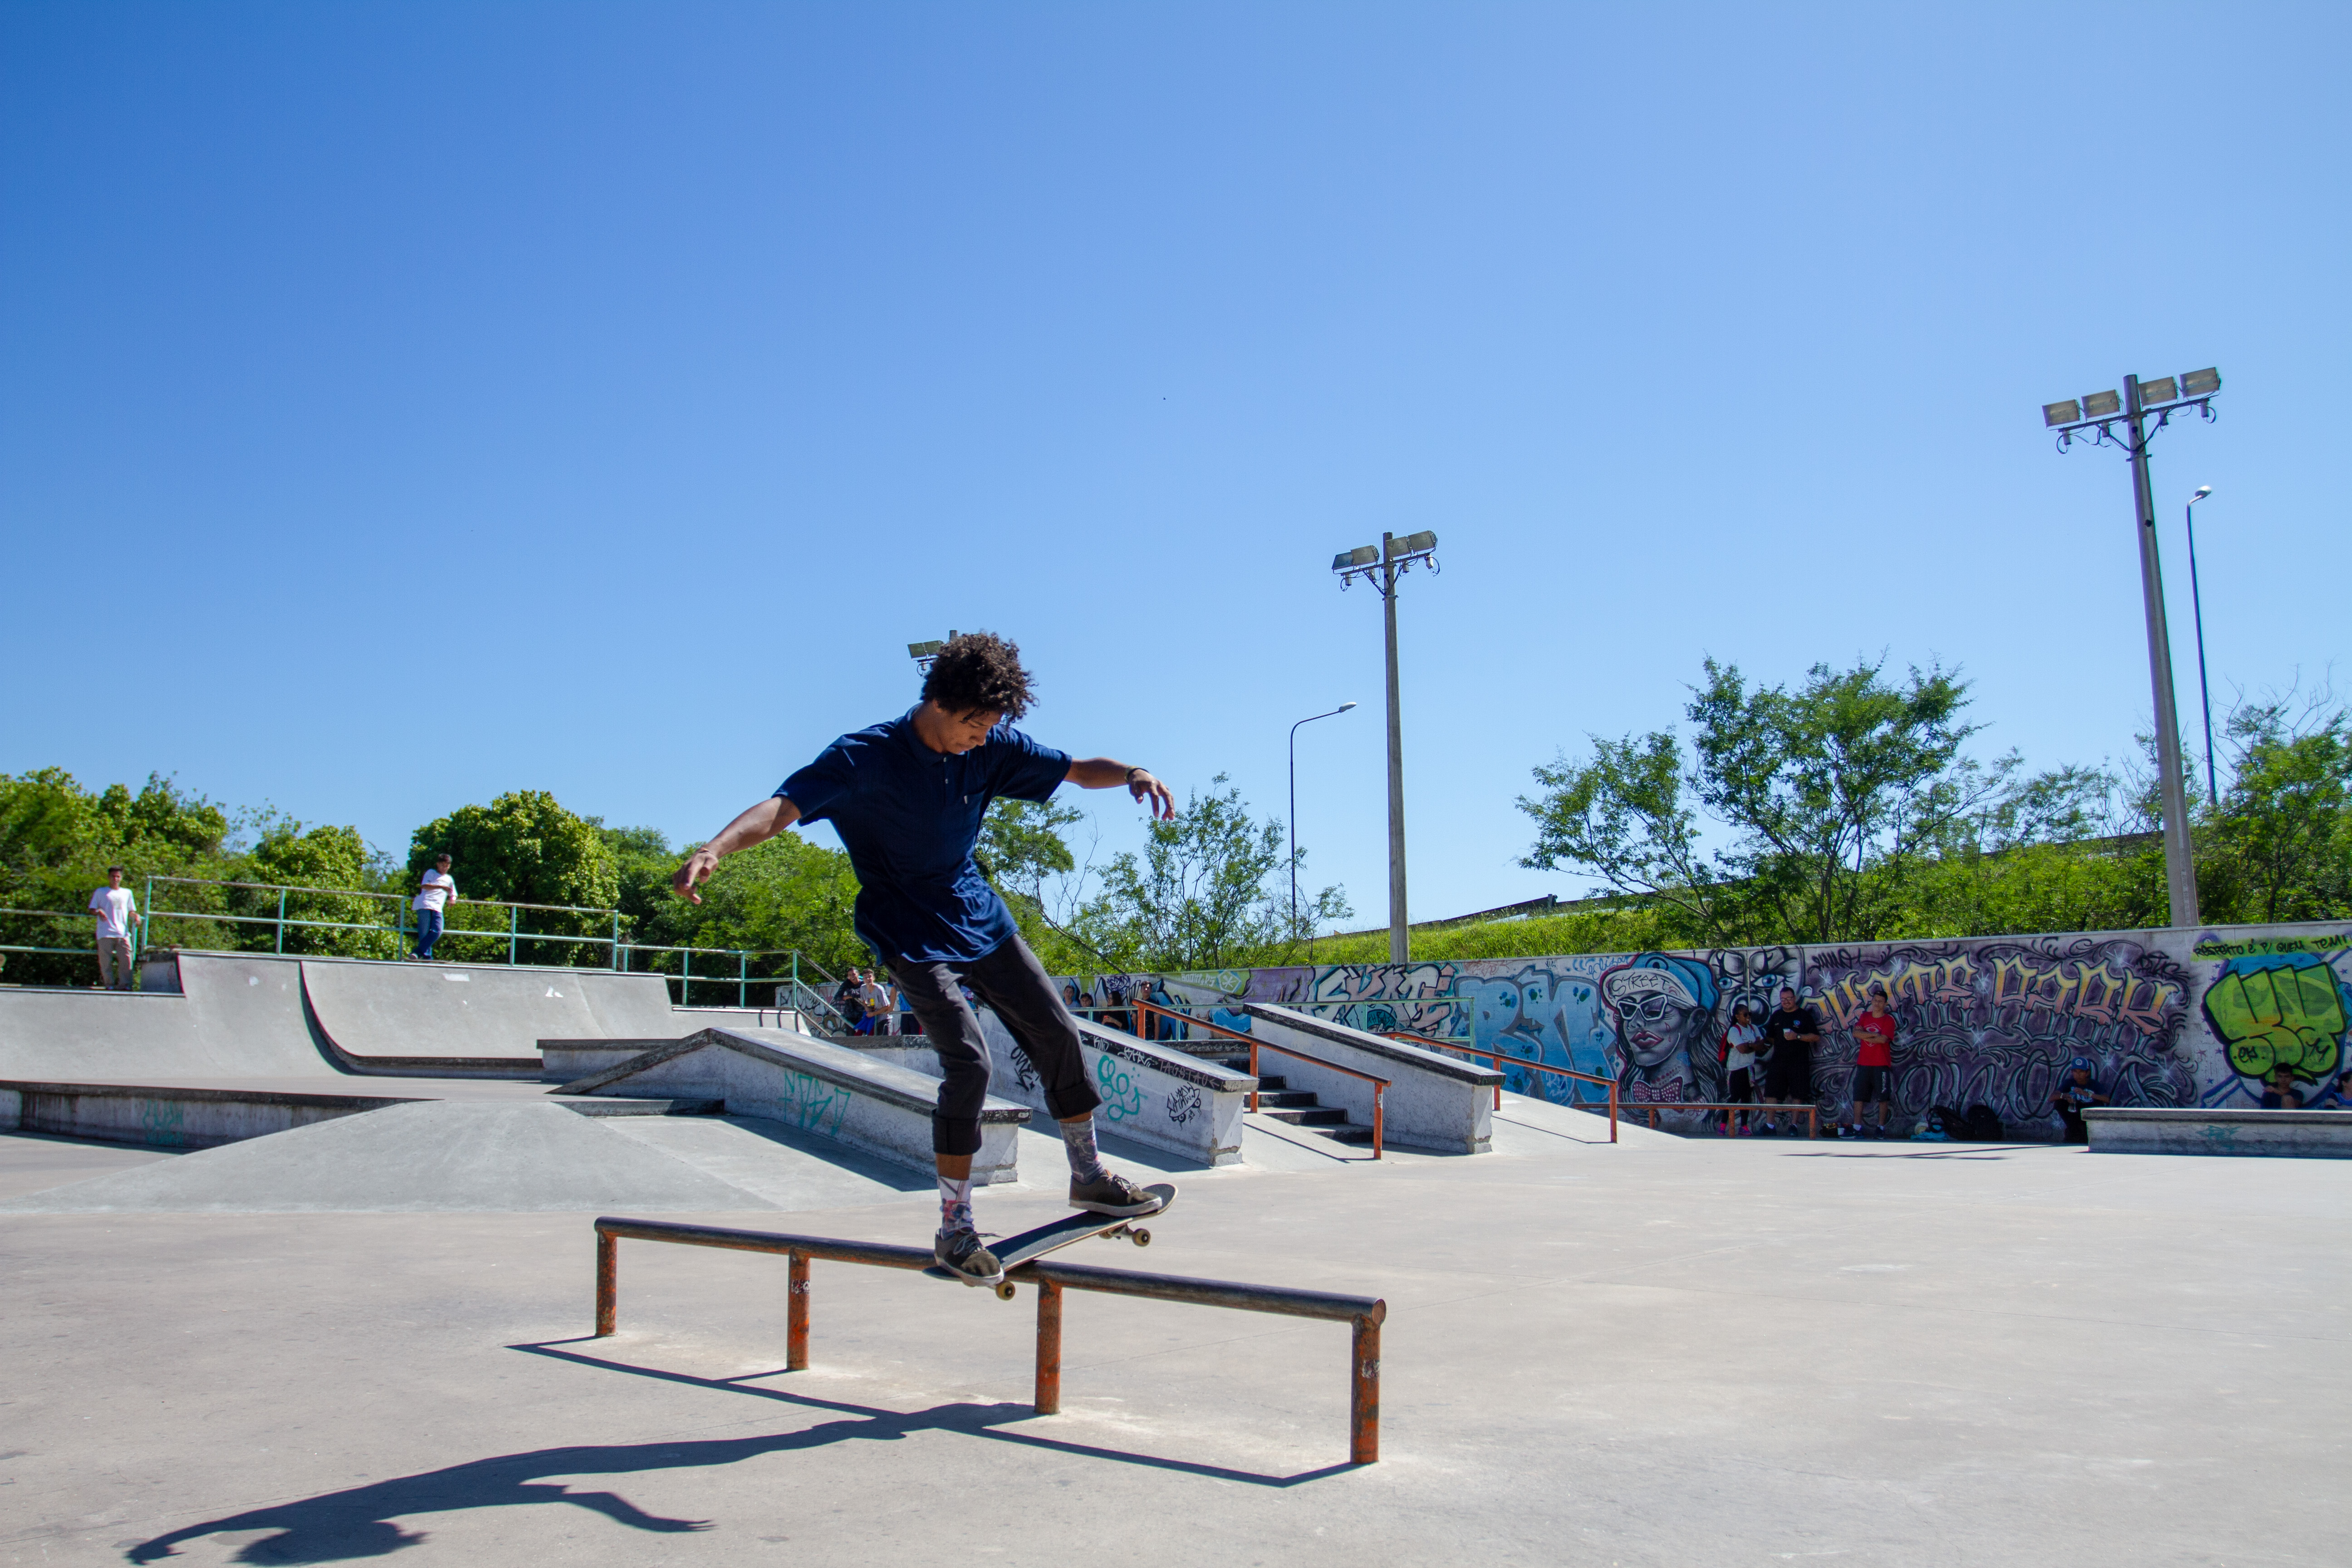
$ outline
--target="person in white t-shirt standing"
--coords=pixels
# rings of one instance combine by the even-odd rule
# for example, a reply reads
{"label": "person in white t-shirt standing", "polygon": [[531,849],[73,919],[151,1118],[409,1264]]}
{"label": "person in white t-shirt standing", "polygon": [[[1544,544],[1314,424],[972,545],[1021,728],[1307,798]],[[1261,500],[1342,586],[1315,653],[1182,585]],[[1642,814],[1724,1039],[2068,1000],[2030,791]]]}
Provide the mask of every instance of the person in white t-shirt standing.
{"label": "person in white t-shirt standing", "polygon": [[124,870],[120,865],[108,868],[108,886],[92,891],[88,907],[96,918],[95,940],[101,986],[110,989],[126,991],[132,989],[132,930],[143,921],[132,892],[122,886]]}
{"label": "person in white t-shirt standing", "polygon": [[411,903],[416,918],[416,943],[413,957],[419,961],[432,961],[434,947],[443,931],[446,906],[459,900],[451,872],[452,856],[445,851],[437,856],[435,868],[425,872],[418,892]]}

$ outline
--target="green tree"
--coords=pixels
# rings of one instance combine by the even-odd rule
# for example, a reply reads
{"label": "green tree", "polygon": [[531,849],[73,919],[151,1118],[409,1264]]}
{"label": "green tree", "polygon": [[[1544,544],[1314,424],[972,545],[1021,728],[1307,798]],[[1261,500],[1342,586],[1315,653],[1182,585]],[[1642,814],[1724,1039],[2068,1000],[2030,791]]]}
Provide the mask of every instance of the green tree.
{"label": "green tree", "polygon": [[[1695,729],[1688,761],[1672,731],[1594,742],[1594,760],[1536,769],[1544,795],[1518,802],[1538,825],[1537,841],[1522,863],[1535,868],[1580,866],[1664,912],[1689,940],[1708,943],[1780,940],[1869,940],[1900,916],[1899,889],[1919,859],[1941,852],[1973,815],[2000,795],[2016,762],[2012,755],[1982,768],[1961,754],[1977,726],[1961,722],[1968,683],[1935,666],[1896,682],[1884,676],[1884,662],[1861,661],[1846,671],[1816,664],[1800,687],[1748,686],[1737,668],[1710,660],[1685,711]],[[1728,837],[1722,848],[1704,845],[1700,809]]]}
{"label": "green tree", "polygon": [[[413,890],[440,852],[452,854],[457,883],[464,899],[597,910],[615,909],[620,889],[614,855],[596,826],[567,810],[547,791],[520,791],[500,795],[488,805],[469,805],[415,830],[403,886]],[[502,957],[506,942],[465,938],[465,930],[506,931],[508,914],[461,902],[451,907],[448,921],[454,954]],[[520,929],[559,935],[611,936],[610,917],[543,909],[521,911]],[[582,942],[525,942],[519,952],[526,963],[608,966],[610,952],[601,944]]]}
{"label": "green tree", "polygon": [[1121,852],[1105,868],[1102,892],[1085,906],[1077,928],[1090,945],[1124,968],[1171,971],[1229,967],[1287,950],[1325,923],[1347,918],[1351,912],[1341,889],[1328,886],[1312,894],[1294,927],[1288,912],[1286,879],[1276,884],[1276,871],[1287,872],[1283,823],[1272,817],[1255,826],[1239,791],[1220,773],[1205,796],[1194,792],[1173,819],[1151,821],[1145,853]]}
{"label": "green tree", "polygon": [[[295,889],[337,889],[333,892],[288,892],[282,908],[288,921],[317,921],[318,925],[288,924],[283,932],[283,952],[386,958],[397,955],[397,900],[351,896],[350,890],[391,890],[389,869],[370,849],[354,826],[307,827],[299,821],[266,808],[250,821],[255,841],[242,857],[236,879]],[[225,889],[231,911],[263,918],[275,917],[280,907],[278,895],[260,889]],[[275,925],[239,924],[236,946],[247,951],[270,951],[278,947],[279,934]],[[334,929],[362,925],[373,930]]]}
{"label": "green tree", "polygon": [[[200,795],[184,792],[169,777],[152,774],[137,793],[120,784],[89,792],[63,769],[47,768],[0,777],[0,907],[55,913],[0,916],[0,942],[23,947],[80,948],[90,940],[90,922],[82,912],[90,890],[104,882],[107,866],[121,863],[146,907],[146,879],[152,875],[216,879],[234,876],[238,862],[227,845],[234,823],[226,810]],[[7,978],[26,984],[82,984],[94,977],[93,961],[75,953],[10,953]],[[236,927],[210,921],[152,920],[148,942],[215,946],[235,946]],[[227,912],[220,889],[172,886],[159,902],[169,911]]]}
{"label": "green tree", "polygon": [[2325,692],[2298,707],[2293,695],[2237,704],[2226,722],[2232,748],[2231,782],[2205,838],[2212,852],[2200,861],[2201,910],[2208,920],[2260,922],[2340,919],[2352,914],[2352,713],[2333,705]]}

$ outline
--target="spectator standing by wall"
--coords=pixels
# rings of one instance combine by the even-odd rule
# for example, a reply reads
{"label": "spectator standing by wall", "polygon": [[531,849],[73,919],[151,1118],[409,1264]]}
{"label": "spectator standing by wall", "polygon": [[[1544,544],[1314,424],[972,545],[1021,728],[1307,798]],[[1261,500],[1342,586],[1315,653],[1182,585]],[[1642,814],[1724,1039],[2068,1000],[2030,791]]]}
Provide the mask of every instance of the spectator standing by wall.
{"label": "spectator standing by wall", "polygon": [[[1780,989],[1778,1009],[1768,1017],[1764,1026],[1765,1041],[1770,1052],[1766,1072],[1766,1100],[1772,1105],[1801,1105],[1813,1101],[1811,1051],[1820,1039],[1822,1024],[1816,1008],[1801,1005],[1793,987],[1784,986]],[[1769,1110],[1762,1132],[1766,1136],[1778,1136],[1779,1129]],[[1788,1131],[1793,1136],[1798,1129],[1792,1120]]]}
{"label": "spectator standing by wall", "polygon": [[446,850],[437,856],[435,867],[425,873],[411,906],[415,915],[416,937],[413,957],[417,961],[433,961],[434,948],[444,930],[446,909],[459,899],[451,871],[452,857]]}
{"label": "spectator standing by wall", "polygon": [[[1886,1138],[1891,1107],[1892,1053],[1898,1024],[1890,1010],[1885,987],[1874,984],[1869,991],[1865,1012],[1852,1026],[1856,1054],[1848,1123],[1843,1136]],[[1863,1106],[1876,1106],[1876,1128],[1866,1131],[1863,1124]]]}
{"label": "spectator standing by wall", "polygon": [[108,868],[108,886],[93,890],[88,907],[95,918],[95,941],[101,987],[127,992],[132,989],[132,932],[145,919],[137,907],[134,894],[123,887],[124,868],[119,865]]}
{"label": "spectator standing by wall", "polygon": [[[1757,1052],[1764,1038],[1764,1029],[1755,1022],[1748,1002],[1736,1003],[1731,1022],[1725,1034],[1726,1102],[1745,1105],[1757,1100],[1755,1079],[1759,1059]],[[1750,1113],[1742,1111],[1727,1115],[1724,1125],[1727,1135],[1749,1136]]]}
{"label": "spectator standing by wall", "polygon": [[2065,1079],[2053,1091],[2051,1108],[2060,1116],[2063,1129],[2062,1141],[2068,1143],[2087,1144],[2087,1128],[2081,1112],[2093,1106],[2109,1104],[2109,1097],[2096,1087],[2093,1059],[2083,1055],[2072,1058]]}

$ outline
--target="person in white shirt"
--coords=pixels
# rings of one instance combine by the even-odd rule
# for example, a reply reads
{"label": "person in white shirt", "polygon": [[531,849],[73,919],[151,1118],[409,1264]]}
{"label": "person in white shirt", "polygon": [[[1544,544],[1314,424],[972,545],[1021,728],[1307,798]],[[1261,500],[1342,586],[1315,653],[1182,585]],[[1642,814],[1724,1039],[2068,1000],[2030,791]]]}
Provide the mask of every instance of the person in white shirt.
{"label": "person in white shirt", "polygon": [[413,957],[419,961],[432,961],[434,945],[443,932],[446,907],[459,899],[451,873],[452,856],[445,851],[436,858],[436,868],[424,873],[418,893],[411,902],[416,917],[416,944]]}
{"label": "person in white shirt", "polygon": [[897,990],[882,979],[878,972],[869,978],[860,993],[872,1034],[878,1036],[895,1036],[897,1032],[898,1000]]}
{"label": "person in white shirt", "polygon": [[[1744,1104],[1755,1101],[1757,1049],[1763,1037],[1763,1029],[1755,1022],[1748,1002],[1736,1004],[1732,1020],[1725,1034],[1725,1061],[1727,1083],[1725,1100],[1727,1103]],[[1748,1111],[1726,1114],[1723,1126],[1726,1136],[1749,1136]]]}
{"label": "person in white shirt", "polygon": [[101,984],[104,988],[126,991],[132,989],[132,928],[143,922],[132,892],[123,887],[124,868],[117,865],[108,868],[108,886],[92,891],[88,907],[96,919],[95,940]]}

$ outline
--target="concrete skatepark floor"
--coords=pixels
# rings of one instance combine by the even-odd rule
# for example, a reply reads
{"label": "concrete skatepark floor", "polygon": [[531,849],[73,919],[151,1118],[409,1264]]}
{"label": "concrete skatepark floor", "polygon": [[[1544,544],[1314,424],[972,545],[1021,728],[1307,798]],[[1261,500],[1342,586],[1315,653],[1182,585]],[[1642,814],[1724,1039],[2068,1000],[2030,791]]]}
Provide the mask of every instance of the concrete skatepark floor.
{"label": "concrete skatepark floor", "polygon": [[[230,1149],[181,1156],[0,1135],[6,1426],[0,1460],[0,1563],[2341,1563],[2352,1558],[2342,1487],[2352,1415],[2345,1361],[2352,1163],[2104,1156],[2064,1148],[1583,1141],[1593,1121],[1512,1099],[1490,1156],[1349,1163],[1307,1149],[1280,1168],[1194,1173],[1150,1250],[1086,1243],[1076,1260],[1386,1296],[1381,1463],[1345,1468],[1345,1327],[1141,1301],[1069,1297],[1063,1415],[1029,1411],[1034,1305],[874,1268],[815,1265],[812,1371],[783,1374],[782,1259],[623,1243],[619,1334],[590,1340],[592,1237],[586,1212],[23,1212],[81,1182],[192,1172]],[[881,1175],[812,1206],[710,1210],[710,1223],[914,1242],[929,1234],[929,1192]],[[982,1226],[1008,1233],[1062,1211],[1030,1146],[1027,1184],[979,1195]]]}

